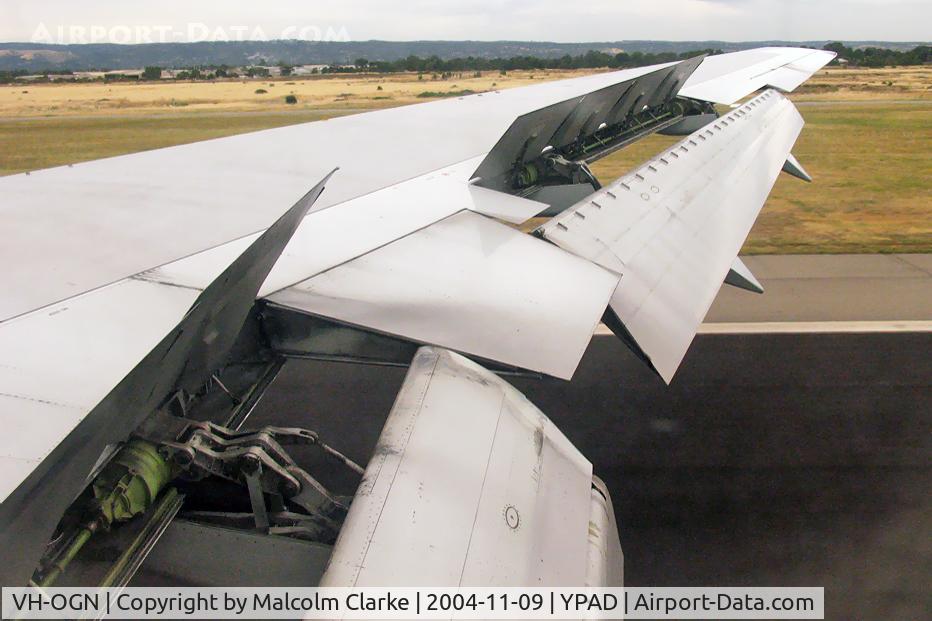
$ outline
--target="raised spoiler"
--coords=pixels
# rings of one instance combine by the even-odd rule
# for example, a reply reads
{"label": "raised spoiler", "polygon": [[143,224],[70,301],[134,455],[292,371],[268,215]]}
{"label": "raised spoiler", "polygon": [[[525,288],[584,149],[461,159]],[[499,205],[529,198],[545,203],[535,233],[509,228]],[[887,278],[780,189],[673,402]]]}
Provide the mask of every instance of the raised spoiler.
{"label": "raised spoiler", "polygon": [[[174,323],[160,327],[164,331],[146,352],[119,342],[127,351],[123,356],[143,355],[119,383],[83,419],[75,420],[75,405],[54,401],[34,402],[29,419],[17,421],[28,431],[27,442],[13,443],[9,434],[2,442],[0,460],[4,482],[0,507],[0,548],[5,556],[0,568],[0,579],[5,586],[25,582],[40,557],[42,547],[66,508],[84,486],[107,445],[124,441],[151,413],[178,394],[195,392],[231,360],[231,351],[253,307],[258,290],[306,214],[324,190],[333,170],[313,187],[244,250],[202,291],[181,289],[185,297],[174,299],[169,308],[180,315]],[[159,283],[132,281],[138,288],[132,295],[157,303],[163,288]],[[8,402],[10,395],[3,394],[0,414],[9,420],[18,413]],[[94,308],[72,310],[89,323],[94,319],[85,315]],[[10,467],[19,464],[29,464],[29,470]],[[30,345],[42,344],[37,334]],[[27,377],[27,368],[19,368],[20,374]],[[24,343],[16,343],[17,348],[28,346]],[[42,336],[54,339],[56,334]]]}

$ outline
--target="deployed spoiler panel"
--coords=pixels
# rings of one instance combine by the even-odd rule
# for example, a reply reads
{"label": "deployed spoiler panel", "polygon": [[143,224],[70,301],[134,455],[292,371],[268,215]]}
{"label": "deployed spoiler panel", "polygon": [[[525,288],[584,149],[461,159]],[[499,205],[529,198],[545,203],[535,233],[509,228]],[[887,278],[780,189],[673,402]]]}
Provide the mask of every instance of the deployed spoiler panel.
{"label": "deployed spoiler panel", "polygon": [[677,94],[688,78],[704,59],[703,55],[685,61],[669,64],[644,75],[542,108],[518,117],[501,137],[473,174],[478,185],[510,193],[534,185],[549,167],[540,159],[559,156],[568,160],[588,162],[603,156],[632,140],[676,122],[684,112],[684,105],[675,102]]}
{"label": "deployed spoiler panel", "polygon": [[[122,348],[143,356],[90,412],[75,404],[47,402],[42,410],[36,410],[41,382],[57,378],[73,390],[75,377],[44,377],[31,358],[29,347],[2,348],[0,383],[3,422],[10,427],[34,431],[39,425],[47,428],[40,438],[30,437],[28,443],[15,443],[15,436],[9,436],[2,446],[7,456],[29,463],[30,469],[0,470],[0,548],[5,556],[0,568],[0,584],[23,584],[36,566],[45,544],[69,503],[78,495],[107,445],[122,442],[150,414],[178,391],[194,391],[224,364],[266,278],[302,219],[323,191],[330,172],[243,251],[203,292],[142,281],[125,281],[142,288],[148,302],[155,303],[161,291],[178,289],[194,302],[149,352],[139,352],[146,340],[123,334]],[[91,367],[108,365],[107,355],[88,360],[88,352],[67,352],[74,362]],[[10,324],[1,324],[0,345],[11,335]],[[67,306],[55,311],[68,314]],[[176,302],[170,310],[179,311]]]}

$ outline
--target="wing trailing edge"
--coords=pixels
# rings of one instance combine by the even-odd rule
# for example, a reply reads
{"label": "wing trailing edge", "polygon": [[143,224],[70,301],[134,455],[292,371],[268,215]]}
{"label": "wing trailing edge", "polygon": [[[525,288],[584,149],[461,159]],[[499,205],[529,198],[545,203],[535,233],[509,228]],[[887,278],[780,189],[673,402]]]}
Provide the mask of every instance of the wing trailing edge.
{"label": "wing trailing edge", "polygon": [[[620,275],[620,282],[611,299],[609,307],[623,329],[624,341],[636,343],[635,352],[647,359],[663,380],[670,382],[715,297],[732,270],[739,251],[786,160],[804,122],[792,103],[776,91],[769,90],[701,129],[631,173],[606,186],[540,227],[537,233],[557,245]],[[740,264],[735,272],[749,288],[760,285]]]}

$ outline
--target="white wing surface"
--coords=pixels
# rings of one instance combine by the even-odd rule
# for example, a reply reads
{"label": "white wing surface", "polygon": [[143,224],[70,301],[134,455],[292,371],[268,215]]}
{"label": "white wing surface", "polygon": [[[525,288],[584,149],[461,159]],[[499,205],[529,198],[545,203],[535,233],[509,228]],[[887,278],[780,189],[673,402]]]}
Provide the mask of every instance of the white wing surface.
{"label": "white wing surface", "polygon": [[622,276],[609,305],[638,347],[665,380],[670,381],[727,274],[784,164],[803,125],[802,117],[787,99],[771,89],[683,140],[634,172],[609,185],[542,226],[545,238]]}
{"label": "white wing surface", "polygon": [[827,51],[799,48],[772,47],[754,49],[707,57],[687,81],[680,93],[683,97],[725,104],[732,104],[752,93],[768,86],[778,88],[784,91],[792,91],[835,57],[835,53]]}

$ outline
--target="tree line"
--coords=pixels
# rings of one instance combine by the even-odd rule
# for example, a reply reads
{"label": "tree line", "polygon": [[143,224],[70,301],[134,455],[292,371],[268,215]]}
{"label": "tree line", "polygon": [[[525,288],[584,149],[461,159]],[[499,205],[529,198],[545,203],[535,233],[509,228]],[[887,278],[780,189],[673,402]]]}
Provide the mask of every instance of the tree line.
{"label": "tree line", "polygon": [[[502,73],[515,70],[576,69],[605,68],[622,69],[676,61],[704,54],[713,55],[722,53],[721,49],[705,49],[680,53],[666,52],[657,53],[631,52],[608,53],[594,50],[575,56],[570,55],[554,58],[531,56],[519,56],[504,58],[490,58],[472,57],[443,59],[435,55],[424,57],[412,55],[392,61],[357,59],[350,65],[335,65],[321,69],[319,73],[399,73],[403,72],[439,74],[460,74],[465,71],[498,71]],[[840,42],[832,42],[822,48],[839,54],[835,63],[842,59],[852,65],[870,67],[917,65],[932,62],[932,48],[924,44],[906,51],[872,47],[850,48]],[[250,66],[237,70],[227,65],[202,65],[181,70],[175,73],[176,79],[209,79],[242,77],[268,77],[270,73],[266,67]],[[0,83],[8,83],[28,73],[22,70],[0,71]],[[158,80],[161,74],[161,67],[145,67],[142,80]],[[283,76],[292,75],[293,66],[279,62],[278,66]],[[72,74],[67,69],[45,71],[44,76]]]}
{"label": "tree line", "polygon": [[845,61],[851,65],[870,67],[901,66],[918,65],[932,62],[932,47],[923,44],[907,51],[902,51],[876,47],[850,48],[839,42],[833,42],[825,45],[823,49],[835,52],[838,56],[834,62],[836,64],[841,60]]}
{"label": "tree line", "polygon": [[393,61],[370,61],[364,58],[357,59],[352,65],[343,67],[336,66],[323,70],[327,72],[363,72],[386,73],[411,72],[424,73],[459,73],[465,71],[499,71],[524,70],[602,68],[630,68],[681,60],[703,54],[721,54],[721,50],[706,49],[679,53],[668,52],[656,53],[632,52],[622,52],[614,54],[593,50],[577,56],[567,55],[554,58],[547,58],[532,56],[518,56],[506,58],[484,58],[476,57],[454,58],[445,60],[435,55],[424,58],[413,55]]}

